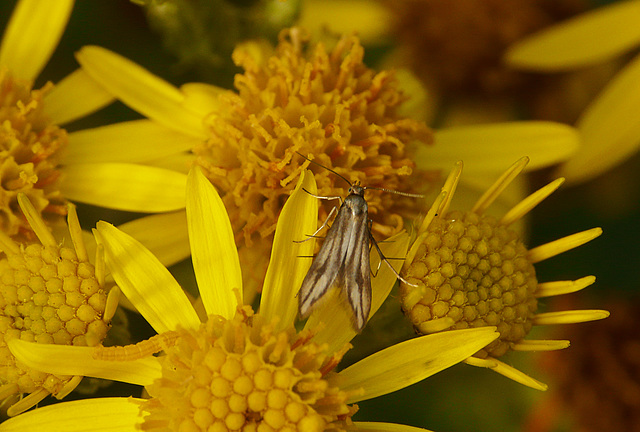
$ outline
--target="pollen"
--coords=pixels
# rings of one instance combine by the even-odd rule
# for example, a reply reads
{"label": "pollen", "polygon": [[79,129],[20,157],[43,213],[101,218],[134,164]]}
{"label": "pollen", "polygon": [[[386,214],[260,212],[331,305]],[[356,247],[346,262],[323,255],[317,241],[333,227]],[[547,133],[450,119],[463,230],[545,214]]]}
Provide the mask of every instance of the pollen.
{"label": "pollen", "polygon": [[258,315],[254,314],[245,306],[232,320],[213,316],[197,330],[180,330],[175,345],[166,349],[166,355],[160,357],[162,365],[162,377],[146,388],[151,398],[141,404],[144,417],[143,430],[218,431],[304,431],[345,430],[355,409],[345,404],[348,394],[337,387],[323,366],[334,358],[326,354],[324,348],[296,334],[294,329],[276,331]]}
{"label": "pollen", "polygon": [[495,218],[470,212],[463,213],[456,211],[432,222],[425,240],[419,248],[412,264],[408,268],[404,277],[418,287],[403,284],[401,290],[401,301],[405,312],[413,324],[420,330],[422,323],[445,317],[451,318],[455,323],[450,329],[489,326],[497,326],[501,337],[475,355],[482,357],[490,356],[499,357],[507,352],[511,343],[520,341],[531,329],[537,305],[535,294],[537,283],[534,266],[527,258],[527,249],[516,232],[499,224]]}
{"label": "pollen", "polygon": [[[433,135],[424,123],[402,116],[401,109],[408,96],[403,94],[393,71],[373,71],[363,63],[364,50],[355,36],[344,36],[330,49],[322,43],[308,44],[306,35],[298,28],[281,31],[279,43],[275,48],[246,44],[235,49],[233,60],[245,71],[235,77],[236,92],[226,92],[219,96],[220,109],[211,114],[207,122],[210,138],[194,151],[206,175],[221,193],[236,233],[241,255],[249,253],[243,245],[249,246],[262,239],[270,240],[257,245],[269,248],[279,212],[295,185],[294,181],[303,169],[308,168],[315,172],[319,194],[325,196],[346,196],[349,185],[335,175],[306,161],[296,151],[343,175],[353,182],[359,181],[364,185],[411,192],[424,188],[420,172],[412,161],[410,144],[431,144]],[[417,213],[415,200],[371,190],[367,195],[370,216],[374,222],[373,230],[390,235],[402,229],[402,219]],[[335,203],[326,203],[319,217],[324,220]]]}
{"label": "pollen", "polygon": [[70,214],[70,229],[73,240],[72,247],[58,245],[31,203],[21,194],[18,198],[19,203],[41,243],[24,244],[15,242],[5,234],[0,235],[0,246],[5,254],[0,260],[0,387],[0,400],[19,394],[31,394],[9,408],[8,415],[15,415],[29,408],[50,394],[58,398],[64,397],[78,385],[82,377],[54,375],[33,370],[15,359],[7,346],[7,341],[16,338],[37,343],[82,346],[94,346],[100,344],[106,335],[117,300],[108,300],[101,271],[88,261],[75,211],[71,206]]}
{"label": "pollen", "polygon": [[0,224],[3,232],[19,240],[34,239],[31,229],[22,216],[17,202],[17,194],[24,193],[48,224],[54,224],[63,221],[62,217],[66,211],[66,203],[58,188],[60,154],[67,144],[67,132],[49,121],[43,111],[43,97],[53,86],[49,83],[39,90],[32,90],[32,83],[12,77],[6,68],[0,67],[0,177],[2,181],[0,187]]}

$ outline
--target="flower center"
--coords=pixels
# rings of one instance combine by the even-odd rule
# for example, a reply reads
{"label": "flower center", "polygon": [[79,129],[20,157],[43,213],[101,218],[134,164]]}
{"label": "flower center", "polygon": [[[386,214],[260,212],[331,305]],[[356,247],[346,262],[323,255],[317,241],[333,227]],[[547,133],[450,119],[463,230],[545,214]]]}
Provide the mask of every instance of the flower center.
{"label": "flower center", "polygon": [[0,383],[18,383],[20,393],[32,393],[43,388],[55,396],[72,377],[37,372],[17,363],[5,342],[14,338],[48,344],[95,346],[103,340],[109,327],[103,319],[107,296],[95,276],[94,266],[87,262],[79,261],[74,250],[66,247],[46,247],[39,244],[33,244],[22,248],[18,254],[7,252],[7,257],[0,259],[0,370]]}
{"label": "flower center", "polygon": [[534,295],[537,285],[534,266],[527,258],[527,250],[516,232],[500,224],[492,217],[469,212],[455,212],[448,213],[447,218],[435,218],[428,229],[429,233],[420,247],[413,262],[404,275],[408,281],[419,286],[413,287],[405,284],[401,285],[401,302],[403,309],[418,331],[427,327],[421,325],[432,320],[447,317],[455,321],[452,329],[487,326],[497,326],[501,337],[475,355],[481,357],[491,356],[498,357],[508,352],[510,344],[522,340],[532,327],[532,319],[537,307],[537,301]]}
{"label": "flower center", "polygon": [[[305,36],[296,28],[281,32],[279,45],[273,50],[257,46],[253,51],[242,46],[234,51],[234,61],[246,71],[236,76],[235,83],[238,93],[226,93],[220,96],[221,107],[209,118],[210,139],[194,150],[209,179],[221,190],[235,231],[250,245],[254,234],[264,238],[274,233],[278,214],[290,193],[301,170],[310,164],[296,153],[315,158],[321,164],[367,186],[378,186],[408,192],[421,188],[421,180],[407,179],[415,167],[406,146],[409,142],[431,143],[431,132],[423,123],[399,116],[398,109],[407,98],[403,95],[392,72],[375,72],[363,64],[364,51],[356,37],[343,37],[330,52],[321,43],[305,52]],[[390,230],[388,234],[401,229],[402,223],[400,216],[407,217],[404,207],[416,208],[415,202],[399,196],[372,191],[368,193],[369,210],[374,221]],[[315,172],[320,196],[346,196],[347,184],[332,173],[316,166],[310,166]],[[335,203],[326,203],[323,219]],[[250,54],[261,50],[265,52],[254,56]]]}
{"label": "flower center", "polygon": [[260,430],[323,431],[328,427],[341,430],[355,410],[344,403],[348,395],[333,384],[331,378],[324,376],[335,362],[325,354],[323,348],[296,334],[294,330],[276,332],[258,316],[239,312],[233,320],[213,316],[196,331],[181,330],[177,343],[166,351],[166,356],[161,357],[163,376],[147,388],[151,398],[143,403],[141,408],[146,415],[142,429],[147,430],[218,431]]}
{"label": "flower center", "polygon": [[57,168],[61,151],[67,145],[67,131],[49,123],[43,111],[43,96],[53,87],[50,83],[38,90],[31,90],[32,83],[13,78],[6,69],[0,67],[0,176],[2,180],[0,188],[0,221],[2,231],[13,237],[31,232],[31,228],[21,215],[17,202],[17,193],[24,193],[29,199],[37,210],[45,215],[45,221],[57,223],[66,212],[66,202],[60,194],[58,186],[59,172]]}

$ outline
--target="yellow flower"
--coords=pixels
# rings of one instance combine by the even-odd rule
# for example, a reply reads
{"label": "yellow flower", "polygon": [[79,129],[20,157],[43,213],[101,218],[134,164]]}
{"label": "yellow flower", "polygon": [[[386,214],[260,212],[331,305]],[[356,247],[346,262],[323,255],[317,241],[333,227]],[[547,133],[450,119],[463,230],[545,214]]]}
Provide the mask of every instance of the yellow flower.
{"label": "yellow flower", "polygon": [[[377,186],[409,192],[430,189],[442,168],[469,152],[472,166],[481,174],[492,173],[503,159],[511,161],[525,152],[532,155],[533,166],[544,166],[564,159],[577,149],[576,135],[569,126],[545,123],[494,125],[472,130],[443,131],[440,147],[430,146],[431,136],[429,128],[402,112],[406,98],[392,71],[375,72],[363,64],[363,48],[355,37],[342,37],[331,50],[320,43],[308,47],[301,29],[282,31],[280,43],[274,48],[258,43],[246,43],[235,49],[234,60],[246,71],[236,76],[237,93],[201,83],[186,84],[178,89],[131,62],[103,48],[92,46],[84,47],[76,56],[88,74],[123,102],[151,119],[158,131],[171,129],[171,133],[149,135],[132,124],[112,125],[86,132],[78,143],[88,157],[105,161],[112,154],[119,158],[139,158],[147,166],[171,167],[184,173],[191,162],[201,166],[212,183],[217,186],[228,209],[242,262],[255,266],[255,272],[245,276],[248,285],[260,286],[278,214],[286,196],[293,188],[293,180],[308,164],[295,150],[368,186]],[[417,213],[415,199],[371,191],[368,198],[373,230],[388,237],[402,228],[404,219]],[[316,167],[320,194],[344,196],[347,185],[329,173]],[[94,173],[92,165],[88,164],[80,171],[68,173],[69,183],[81,188]],[[157,244],[165,237],[149,235],[151,242],[145,243],[167,264],[163,254],[180,249]],[[163,177],[159,173],[144,177],[155,198],[164,190]],[[75,200],[97,204],[95,192],[85,188],[72,195]],[[156,219],[159,229],[176,222],[164,223],[160,215]],[[136,227],[127,226],[128,232],[134,234]],[[329,213],[328,204],[319,217]]]}
{"label": "yellow flower", "polygon": [[410,249],[401,274],[416,286],[401,284],[400,297],[403,310],[418,332],[428,334],[448,329],[474,328],[488,325],[497,326],[501,337],[468,359],[467,363],[492,369],[523,384],[542,390],[547,386],[497,360],[508,351],[544,351],[562,349],[569,346],[569,341],[525,340],[533,325],[575,323],[603,319],[610,314],[605,310],[580,310],[560,312],[536,313],[538,298],[575,292],[592,284],[596,277],[589,276],[573,281],[562,281],[538,283],[533,264],[579,246],[599,236],[603,230],[597,228],[574,234],[532,249],[527,249],[518,233],[510,227],[560,186],[565,179],[560,178],[528,196],[499,219],[486,215],[485,211],[524,168],[529,159],[523,157],[498,179],[476,203],[470,211],[449,211],[449,205],[454,194],[462,169],[461,163],[452,171],[436,201],[427,214]]}
{"label": "yellow flower", "polygon": [[[17,199],[25,217],[40,243],[18,244],[5,233],[0,232],[0,248],[4,254],[0,259],[0,356],[2,367],[0,371],[0,401],[9,406],[7,413],[12,416],[30,408],[50,394],[61,400],[80,383],[82,376],[71,374],[44,373],[34,369],[15,359],[8,347],[9,340],[18,339],[43,344],[83,346],[95,346],[101,344],[105,337],[118,302],[118,288],[112,288],[107,296],[104,279],[105,263],[101,251],[97,254],[94,267],[89,261],[74,207],[70,203],[68,213],[69,229],[73,247],[62,246],[56,241],[38,212],[24,194],[18,194]],[[30,394],[23,398],[24,393]]]}
{"label": "yellow flower", "polygon": [[[188,175],[187,210],[194,268],[207,318],[202,322],[176,282],[165,268],[138,242],[109,224],[99,223],[97,233],[114,276],[123,291],[159,334],[137,345],[111,348],[62,347],[39,345],[17,340],[9,342],[13,353],[24,363],[46,370],[70,371],[144,385],[150,395],[150,399],[110,398],[64,403],[36,410],[1,423],[0,430],[100,430],[108,426],[131,430],[136,426],[146,430],[346,430],[357,407],[350,404],[394,391],[416,382],[467,357],[498,337],[492,328],[470,329],[422,337],[396,345],[371,356],[337,373],[333,372],[354,334],[346,303],[330,297],[310,318],[301,332],[292,328],[297,309],[295,293],[309,264],[297,256],[312,251],[313,245],[293,243],[317,223],[317,201],[303,190],[316,191],[315,182],[310,172],[304,172],[280,216],[269,269],[258,315],[242,303],[242,276],[230,222],[221,199],[198,167]],[[382,270],[374,280],[373,309],[377,309],[388,294],[395,278],[391,270]],[[397,235],[386,253],[404,253],[408,244],[407,234]],[[356,426],[378,430],[416,430],[398,425],[356,423]],[[163,349],[166,354],[155,358],[152,353]]]}
{"label": "yellow flower", "polygon": [[67,132],[58,126],[88,114],[110,102],[114,99],[80,70],[72,73],[56,86],[49,82],[39,89],[33,89],[33,83],[49,59],[61,36],[69,17],[74,2],[70,0],[43,2],[36,0],[21,0],[17,5],[3,36],[0,48],[0,174],[2,180],[0,214],[2,232],[17,239],[34,238],[28,223],[19,214],[17,199],[19,193],[25,194],[38,212],[42,214],[49,225],[61,222],[66,210],[66,196],[61,179],[60,165],[63,161],[68,139]]}
{"label": "yellow flower", "polygon": [[[640,0],[628,0],[602,7],[546,29],[528,38],[515,43],[506,52],[505,59],[511,66],[526,70],[541,72],[554,72],[571,70],[608,61],[640,46]],[[640,56],[636,56],[612,79],[581,115],[577,122],[577,128],[581,134],[583,146],[579,153],[559,168],[558,173],[572,182],[587,181],[620,163],[637,151],[640,141],[640,126],[637,120],[637,114],[640,110]]]}

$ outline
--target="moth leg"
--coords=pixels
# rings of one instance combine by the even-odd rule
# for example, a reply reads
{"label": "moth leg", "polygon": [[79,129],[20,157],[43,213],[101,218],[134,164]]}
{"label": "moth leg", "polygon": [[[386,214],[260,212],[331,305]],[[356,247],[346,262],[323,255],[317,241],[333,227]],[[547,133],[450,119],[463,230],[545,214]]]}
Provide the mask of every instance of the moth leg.
{"label": "moth leg", "polygon": [[417,287],[417,285],[411,283],[404,279],[393,267],[388,260],[384,255],[380,249],[375,239],[371,235],[371,241],[380,256],[381,262],[384,261],[399,280],[408,285],[415,287]]}
{"label": "moth leg", "polygon": [[332,200],[336,199],[339,200],[340,206],[342,203],[342,198],[339,196],[322,196],[314,194],[310,192],[303,188],[302,190],[313,197],[319,199]]}
{"label": "moth leg", "polygon": [[309,235],[306,239],[298,241],[294,240],[295,243],[302,243],[307,241],[313,238],[317,238],[317,234],[323,229],[327,226],[328,222],[337,211],[338,207],[333,207],[331,211],[324,222],[313,234]]}

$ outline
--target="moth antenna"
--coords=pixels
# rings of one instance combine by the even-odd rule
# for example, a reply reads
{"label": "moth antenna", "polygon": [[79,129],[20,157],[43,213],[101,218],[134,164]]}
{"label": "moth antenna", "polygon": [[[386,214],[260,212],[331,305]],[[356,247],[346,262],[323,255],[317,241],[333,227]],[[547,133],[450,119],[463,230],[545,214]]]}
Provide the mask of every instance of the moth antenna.
{"label": "moth antenna", "polygon": [[317,165],[333,173],[342,179],[350,185],[348,186],[353,186],[353,185],[350,181],[340,174],[333,170],[315,161],[310,159],[307,157],[296,151],[297,154],[302,157],[308,161]]}
{"label": "moth antenna", "polygon": [[416,198],[424,198],[425,195],[419,194],[415,194],[398,191],[388,189],[384,188],[370,187],[364,187],[365,190],[370,189],[374,190],[378,190],[399,195]]}

